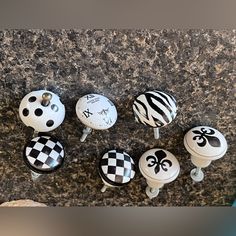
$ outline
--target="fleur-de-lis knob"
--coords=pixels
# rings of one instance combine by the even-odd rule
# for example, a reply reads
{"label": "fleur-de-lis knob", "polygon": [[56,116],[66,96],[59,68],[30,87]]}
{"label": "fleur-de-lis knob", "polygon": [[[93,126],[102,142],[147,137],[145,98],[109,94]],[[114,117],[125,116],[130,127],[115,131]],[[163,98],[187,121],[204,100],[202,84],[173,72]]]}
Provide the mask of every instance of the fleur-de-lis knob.
{"label": "fleur-de-lis knob", "polygon": [[146,192],[147,196],[151,199],[155,197],[159,194],[159,189],[163,187],[164,185],[165,184],[174,181],[177,177],[179,173],[180,169],[180,167],[178,161],[174,155],[168,151],[167,150],[159,149],[155,148],[157,149],[152,149],[145,152],[141,157],[139,161],[139,168],[141,173],[145,178],[148,186],[146,188]]}
{"label": "fleur-de-lis knob", "polygon": [[227,143],[225,138],[222,133],[215,129],[211,127],[205,126],[199,126],[191,129],[185,134],[184,141],[184,145],[187,150],[190,154],[192,163],[197,167],[191,171],[190,176],[195,182],[199,182],[203,180],[204,174],[201,169],[209,166],[212,161],[220,158],[224,156],[227,150]]}

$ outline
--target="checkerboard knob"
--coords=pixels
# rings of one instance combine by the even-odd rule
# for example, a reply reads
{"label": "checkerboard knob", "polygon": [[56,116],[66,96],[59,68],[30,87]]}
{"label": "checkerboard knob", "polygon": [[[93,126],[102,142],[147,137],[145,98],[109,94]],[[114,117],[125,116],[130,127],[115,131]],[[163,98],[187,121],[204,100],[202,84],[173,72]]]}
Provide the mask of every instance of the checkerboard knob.
{"label": "checkerboard knob", "polygon": [[82,142],[84,142],[88,134],[92,132],[92,129],[99,130],[103,130],[108,129],[114,125],[117,119],[117,111],[115,105],[106,97],[102,95],[98,94],[89,94],[84,96],[79,99],[76,105],[76,113],[79,119],[86,127],[83,131],[83,134],[80,140]]}
{"label": "checkerboard knob", "polygon": [[138,96],[135,100],[133,104],[133,110],[135,118],[136,121],[147,126],[153,127],[154,131],[154,138],[157,139],[159,138],[159,128],[167,125],[172,122],[172,120],[176,117],[177,111],[177,106],[175,98],[171,95],[167,93],[160,91],[155,90],[153,91],[149,91],[142,94]]}
{"label": "checkerboard knob", "polygon": [[59,97],[55,94],[49,91],[43,90],[36,90],[38,91],[33,91],[26,95],[22,100],[20,104],[19,110],[19,114],[21,119],[26,126],[31,127],[37,132],[48,132],[53,130],[60,126],[64,119],[65,115],[65,107],[61,102]]}
{"label": "checkerboard knob", "polygon": [[99,173],[104,184],[103,189],[102,187],[101,192],[105,192],[108,187],[119,187],[123,186],[127,184],[134,178],[135,174],[135,164],[132,158],[126,152],[122,151],[115,150],[111,150],[106,153],[103,156],[100,160],[99,165]]}
{"label": "checkerboard knob", "polygon": [[191,162],[197,167],[191,171],[190,176],[195,182],[199,182],[203,180],[204,175],[201,169],[209,166],[212,161],[220,158],[224,156],[227,150],[227,143],[225,138],[222,133],[215,129],[207,126],[199,126],[191,129],[185,134],[184,139],[184,145],[187,150],[191,156]]}
{"label": "checkerboard knob", "polygon": [[151,199],[155,197],[159,194],[159,189],[163,187],[165,183],[169,183],[175,180],[179,174],[180,170],[180,166],[178,161],[174,155],[168,151],[167,150],[155,148],[156,149],[151,149],[145,152],[141,157],[139,161],[139,168],[141,173],[144,177],[146,180],[148,186],[146,188],[146,192],[147,196]]}
{"label": "checkerboard knob", "polygon": [[39,176],[43,174],[47,174],[55,172],[55,171],[61,167],[64,161],[64,149],[62,145],[56,138],[49,136],[39,136],[34,138],[26,145],[26,146],[24,150],[24,160],[27,166],[30,168],[31,172],[32,180],[37,180]]}

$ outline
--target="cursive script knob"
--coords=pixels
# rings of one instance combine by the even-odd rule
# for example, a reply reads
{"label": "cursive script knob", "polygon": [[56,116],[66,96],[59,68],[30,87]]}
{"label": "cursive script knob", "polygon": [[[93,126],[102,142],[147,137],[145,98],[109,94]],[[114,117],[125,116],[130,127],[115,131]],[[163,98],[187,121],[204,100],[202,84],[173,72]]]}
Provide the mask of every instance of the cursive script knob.
{"label": "cursive script knob", "polygon": [[117,111],[115,105],[106,97],[102,95],[96,94],[89,94],[84,96],[79,99],[76,105],[76,113],[79,119],[86,127],[83,131],[83,134],[80,140],[82,142],[84,142],[88,134],[92,132],[92,129],[99,130],[103,130],[111,128],[115,123],[117,119]]}
{"label": "cursive script knob", "polygon": [[184,145],[187,150],[191,156],[191,162],[197,167],[191,171],[191,177],[195,182],[199,182],[203,180],[204,175],[201,169],[209,166],[212,161],[220,158],[224,156],[227,150],[227,143],[225,138],[222,133],[215,129],[207,126],[199,126],[191,129],[185,134],[184,139]]}
{"label": "cursive script knob", "polygon": [[180,170],[180,166],[178,161],[174,155],[168,151],[167,150],[155,148],[147,151],[142,155],[139,161],[139,168],[141,173],[144,177],[146,180],[148,187],[147,185],[146,192],[147,196],[151,199],[155,197],[159,194],[159,189],[163,187],[165,183],[169,183],[175,180],[179,174]]}

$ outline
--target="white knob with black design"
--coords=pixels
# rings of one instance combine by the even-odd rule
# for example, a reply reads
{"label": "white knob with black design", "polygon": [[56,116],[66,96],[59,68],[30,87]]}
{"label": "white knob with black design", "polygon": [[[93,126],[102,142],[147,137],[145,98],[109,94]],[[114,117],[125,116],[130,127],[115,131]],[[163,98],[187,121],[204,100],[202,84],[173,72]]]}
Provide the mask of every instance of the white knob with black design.
{"label": "white knob with black design", "polygon": [[180,170],[180,166],[178,161],[174,155],[168,151],[163,149],[155,148],[156,149],[151,149],[145,152],[141,157],[139,161],[139,168],[141,173],[144,177],[146,180],[148,186],[146,188],[146,192],[147,196],[151,199],[155,197],[159,194],[159,189],[163,187],[165,183],[169,183],[175,180],[179,174]]}
{"label": "white knob with black design", "polygon": [[199,182],[203,180],[204,175],[201,169],[209,166],[212,161],[220,158],[224,156],[227,150],[227,142],[225,138],[222,133],[215,129],[211,127],[205,126],[199,126],[191,129],[185,134],[184,139],[184,146],[190,154],[192,163],[198,168],[192,169],[190,176],[195,182]]}
{"label": "white knob with black design", "polygon": [[175,98],[171,95],[165,92],[155,90],[153,91],[149,91],[142,94],[138,96],[135,100],[133,104],[133,110],[135,118],[136,121],[147,126],[153,127],[154,129],[154,135],[155,139],[159,139],[159,128],[167,125],[172,122],[172,120],[176,117],[177,111],[177,106]]}
{"label": "white knob with black design", "polygon": [[105,192],[108,187],[119,187],[123,186],[127,184],[134,178],[135,174],[135,164],[133,160],[130,156],[130,155],[123,151],[113,150],[111,150],[106,153],[103,156],[100,160],[99,165],[99,173],[102,180],[104,184],[103,188],[100,191]]}
{"label": "white knob with black design", "polygon": [[26,126],[31,127],[38,132],[47,132],[51,131],[60,126],[63,121],[65,117],[65,107],[61,102],[59,97],[55,94],[49,91],[43,90],[39,90],[31,92],[25,96],[22,100],[20,104],[19,110],[19,114],[21,119]]}
{"label": "white knob with black design", "polygon": [[34,138],[25,146],[24,153],[24,160],[26,164],[30,169],[31,171],[31,175],[33,180],[36,180],[40,175],[45,174],[53,173],[54,172],[61,167],[64,161],[64,149],[62,145],[56,138],[49,136],[39,136]]}
{"label": "white knob with black design", "polygon": [[88,134],[91,133],[92,129],[99,130],[103,130],[108,129],[114,125],[117,119],[117,111],[115,105],[106,97],[102,95],[96,94],[89,94],[84,96],[79,99],[76,105],[76,113],[79,119],[86,127],[83,131],[83,134],[81,138],[81,142],[84,142]]}

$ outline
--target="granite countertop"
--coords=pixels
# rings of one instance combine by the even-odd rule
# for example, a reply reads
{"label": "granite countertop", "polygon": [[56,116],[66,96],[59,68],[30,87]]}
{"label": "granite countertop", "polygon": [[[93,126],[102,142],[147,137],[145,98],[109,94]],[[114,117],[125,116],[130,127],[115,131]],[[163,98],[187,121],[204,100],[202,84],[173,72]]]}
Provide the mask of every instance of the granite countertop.
{"label": "granite countertop", "polygon": [[[0,186],[0,202],[25,198],[44,203],[51,206],[212,206],[231,205],[235,198],[236,175],[235,116],[235,101],[236,93],[235,82],[236,74],[235,67],[236,31],[198,30],[33,30],[7,30],[0,32]],[[66,117],[63,124],[52,133],[65,145],[66,157],[65,166],[53,174],[45,176],[37,183],[31,182],[29,169],[25,165],[23,159],[23,149],[31,134],[21,121],[18,114],[18,110],[21,99],[29,92],[38,89],[47,89],[58,94],[66,108]],[[138,171],[133,182],[123,188],[112,188],[101,194],[102,183],[97,170],[98,159],[108,150],[115,148],[123,149],[132,156],[136,163],[144,151],[154,147],[164,148],[175,154],[181,165],[180,175],[174,182],[165,185],[157,198],[150,200],[146,197],[145,190],[146,185],[145,180]],[[224,157],[214,162],[204,170],[205,178],[202,183],[193,183],[189,175],[192,165],[188,154],[183,145],[184,132],[197,125],[208,125],[218,129],[225,135],[229,145],[229,149]],[[134,122],[132,107],[134,97],[150,89],[158,89],[166,91],[174,95],[178,103],[178,115],[171,124],[161,129],[161,139],[154,141],[152,129]],[[100,93],[111,99],[118,108],[118,122],[107,131],[94,131],[84,144],[79,142],[83,126],[76,117],[75,106],[78,99],[88,93]]]}

